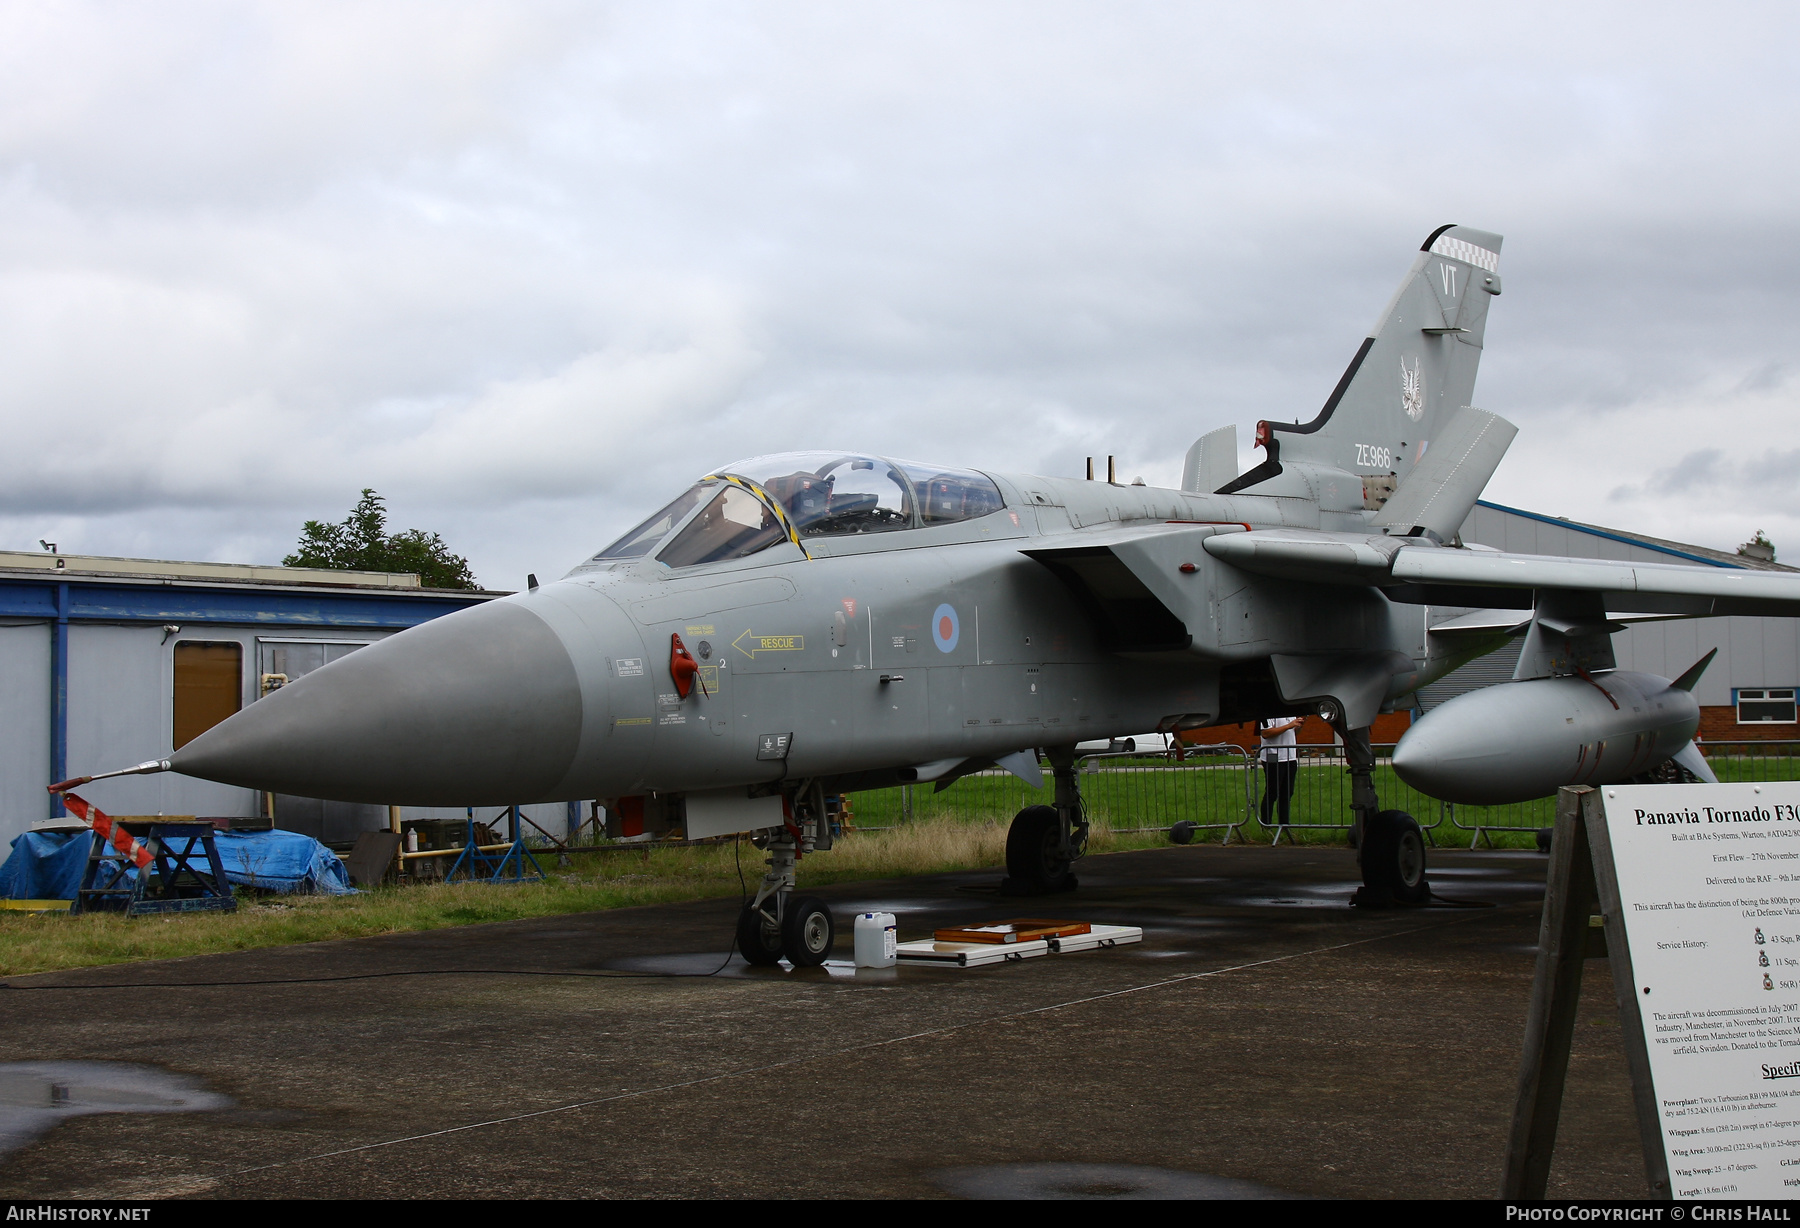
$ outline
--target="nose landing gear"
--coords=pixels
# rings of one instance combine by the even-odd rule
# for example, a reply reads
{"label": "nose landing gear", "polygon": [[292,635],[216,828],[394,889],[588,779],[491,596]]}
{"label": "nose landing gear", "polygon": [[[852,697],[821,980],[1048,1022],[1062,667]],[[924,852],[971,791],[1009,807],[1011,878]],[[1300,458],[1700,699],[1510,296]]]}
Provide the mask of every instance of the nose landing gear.
{"label": "nose landing gear", "polygon": [[794,820],[755,836],[755,843],[768,852],[767,867],[754,900],[740,912],[736,937],[738,952],[753,966],[774,966],[784,959],[793,967],[815,967],[828,960],[835,942],[835,924],[828,906],[815,896],[794,896],[797,861],[807,852],[830,847],[831,837],[821,788],[815,784],[786,800]]}

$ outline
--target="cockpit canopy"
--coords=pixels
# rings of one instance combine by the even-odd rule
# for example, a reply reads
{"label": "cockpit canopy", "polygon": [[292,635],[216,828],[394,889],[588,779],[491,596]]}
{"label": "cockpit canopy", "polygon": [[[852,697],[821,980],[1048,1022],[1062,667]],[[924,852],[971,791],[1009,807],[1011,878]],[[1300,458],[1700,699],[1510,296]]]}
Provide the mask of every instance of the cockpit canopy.
{"label": "cockpit canopy", "polygon": [[912,462],[822,451],[777,454],[740,460],[701,481],[590,560],[594,563],[640,558],[655,552],[657,559],[672,568],[747,556],[795,535],[802,539],[897,531],[974,519],[1001,510],[1005,503],[996,484],[980,473]]}

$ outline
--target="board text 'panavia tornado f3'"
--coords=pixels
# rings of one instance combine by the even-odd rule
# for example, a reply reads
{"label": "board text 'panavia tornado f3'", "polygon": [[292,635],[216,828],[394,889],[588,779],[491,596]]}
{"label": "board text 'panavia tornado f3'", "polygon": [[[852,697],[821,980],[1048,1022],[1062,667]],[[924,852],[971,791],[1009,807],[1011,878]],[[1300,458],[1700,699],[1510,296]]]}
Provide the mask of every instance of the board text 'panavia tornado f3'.
{"label": "board text 'panavia tornado f3'", "polygon": [[1620,782],[1670,762],[1710,779],[1692,743],[1699,712],[1689,691],[1704,661],[1677,681],[1616,670],[1609,636],[1631,615],[1800,614],[1800,576],[1507,554],[1461,547],[1455,536],[1516,430],[1471,402],[1488,310],[1500,292],[1498,235],[1453,225],[1433,232],[1315,419],[1257,424],[1263,463],[1237,475],[1235,427],[1208,433],[1189,452],[1181,490],[957,469],[893,458],[823,451],[757,457],[718,469],[558,582],[440,618],[367,647],[282,688],[142,771],[167,770],[292,795],[377,803],[462,806],[594,798],[680,826],[689,838],[752,831],[771,866],[740,924],[740,949],[753,962],[819,963],[832,946],[831,914],[816,900],[791,898],[795,854],[830,846],[825,794],[952,778],[997,764],[1040,784],[1038,750],[1053,768],[1055,804],[1023,810],[1008,835],[1008,872],[1016,890],[1051,891],[1066,886],[1087,834],[1074,770],[1076,742],[1148,729],[1180,730],[1270,716],[1319,713],[1341,734],[1352,774],[1367,904],[1420,903],[1429,895],[1418,825],[1377,801],[1368,727],[1406,694],[1524,631],[1515,680],[1447,702],[1409,730],[1393,757],[1398,775],[1430,795],[1473,804],[1539,797],[1564,784]]}

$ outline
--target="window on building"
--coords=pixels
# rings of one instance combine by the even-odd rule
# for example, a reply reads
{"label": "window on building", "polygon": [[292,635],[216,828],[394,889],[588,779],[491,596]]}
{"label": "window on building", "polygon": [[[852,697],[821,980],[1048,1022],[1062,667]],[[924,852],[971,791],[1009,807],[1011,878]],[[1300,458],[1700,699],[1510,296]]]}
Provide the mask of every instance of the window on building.
{"label": "window on building", "polygon": [[242,647],[239,643],[179,641],[174,647],[173,694],[173,749],[178,749],[238,711],[242,701]]}
{"label": "window on building", "polygon": [[1738,724],[1767,723],[1790,724],[1797,723],[1795,688],[1738,688],[1736,694]]}
{"label": "window on building", "polygon": [[285,639],[266,639],[259,637],[261,658],[258,699],[291,682],[364,646],[362,642]]}

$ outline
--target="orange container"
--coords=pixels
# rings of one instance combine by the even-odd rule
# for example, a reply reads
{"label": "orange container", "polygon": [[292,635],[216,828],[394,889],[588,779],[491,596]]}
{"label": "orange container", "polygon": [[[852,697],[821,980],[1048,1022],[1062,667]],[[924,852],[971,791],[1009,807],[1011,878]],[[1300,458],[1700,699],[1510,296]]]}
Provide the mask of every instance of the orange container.
{"label": "orange container", "polygon": [[1006,944],[1043,940],[1090,933],[1091,926],[1086,923],[1041,919],[1015,919],[1004,921],[934,930],[934,939],[939,942]]}

